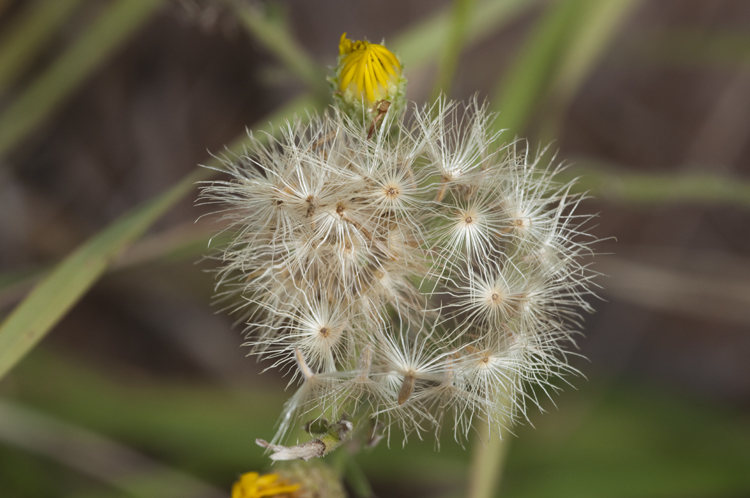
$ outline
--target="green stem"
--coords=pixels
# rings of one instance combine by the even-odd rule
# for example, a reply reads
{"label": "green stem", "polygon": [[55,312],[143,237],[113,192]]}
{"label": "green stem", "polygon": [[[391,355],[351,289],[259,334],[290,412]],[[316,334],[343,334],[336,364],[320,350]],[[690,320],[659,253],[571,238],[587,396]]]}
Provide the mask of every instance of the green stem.
{"label": "green stem", "polygon": [[331,468],[335,471],[337,475],[341,478],[345,475],[346,463],[351,456],[349,452],[345,446],[344,446],[333,453],[330,457],[330,464]]}
{"label": "green stem", "polygon": [[345,461],[344,478],[351,488],[356,498],[369,498],[375,496],[366,475],[361,467],[353,457],[352,455],[349,455]]}
{"label": "green stem", "polygon": [[[505,462],[509,446],[509,439],[502,440],[499,434],[490,434],[490,428],[483,420],[477,428],[477,439],[474,444],[472,460],[469,475],[467,498],[490,498],[494,496],[502,477]],[[486,442],[482,439],[484,434],[489,436]]]}
{"label": "green stem", "polygon": [[364,472],[354,458],[360,451],[364,444],[364,437],[368,432],[369,418],[365,416],[361,416],[350,419],[354,425],[354,430],[351,434],[350,439],[331,455],[330,461],[330,465],[340,478],[348,483],[356,498],[369,498],[375,495]]}

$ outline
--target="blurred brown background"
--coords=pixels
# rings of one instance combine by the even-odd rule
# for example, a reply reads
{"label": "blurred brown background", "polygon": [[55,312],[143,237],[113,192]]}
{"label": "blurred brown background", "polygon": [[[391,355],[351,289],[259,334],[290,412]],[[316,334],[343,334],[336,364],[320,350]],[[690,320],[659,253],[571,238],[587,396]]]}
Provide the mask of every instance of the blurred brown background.
{"label": "blurred brown background", "polygon": [[[750,2],[743,0],[650,0],[634,2],[586,76],[570,95],[558,87],[534,105],[524,132],[534,147],[553,139],[559,160],[572,164],[571,171],[607,172],[594,187],[584,209],[600,213],[594,231],[601,239],[595,263],[602,289],[578,346],[584,359],[571,360],[589,379],[572,379],[575,386],[544,407],[553,413],[530,415],[538,431],[523,427],[513,443],[505,496],[635,496],[750,496],[750,452],[741,451],[750,436],[750,89]],[[0,288],[0,315],[6,315],[25,295],[36,271],[54,264],[130,208],[161,193],[250,128],[262,125],[270,114],[305,89],[266,46],[250,35],[228,1],[172,0],[163,3],[38,126],[0,158],[0,271],[11,283]],[[264,409],[271,424],[283,401],[283,382],[245,357],[239,328],[212,304],[212,262],[200,260],[210,224],[193,222],[206,210],[194,206],[195,191],[162,217],[145,240],[124,256],[123,267],[105,276],[52,331],[35,352],[0,383],[0,395],[113,438],[221,488],[241,472],[263,463],[259,449],[239,442],[229,456],[205,448],[219,437],[177,443],[179,431],[161,447],[159,413],[178,426],[186,415],[179,405],[149,405],[162,385],[204,393],[195,404],[207,409],[207,392],[235,393],[246,410],[235,417],[247,421],[246,433],[220,436],[245,441],[264,435],[251,418]],[[397,0],[256,2],[270,18],[287,16],[294,37],[321,66],[334,65],[340,34],[389,43],[412,26],[452,7],[449,1]],[[522,2],[506,22],[469,44],[460,58],[450,96],[457,99],[492,98],[550,7],[549,2]],[[59,458],[50,458],[33,445],[0,440],[0,496],[117,496],[95,476],[80,477]],[[79,1],[53,36],[0,95],[2,114],[111,2]],[[459,496],[463,470],[447,471],[445,487],[423,475],[427,462],[410,476],[373,462],[372,484],[380,496]],[[82,371],[131,391],[123,397],[155,411],[134,425],[110,420],[128,414],[101,396],[111,388],[84,388]],[[409,99],[422,103],[429,98],[438,69],[435,62],[406,67]],[[631,448],[627,430],[646,430],[639,417],[656,420],[653,434],[676,431],[662,446]],[[29,7],[42,1],[0,0],[0,43]],[[610,460],[571,440],[603,420],[600,435],[612,436]],[[591,472],[572,484],[556,474],[572,447]],[[671,198],[669,183],[704,175],[706,189]],[[434,456],[434,468],[470,457],[456,445]],[[632,406],[640,415],[614,410],[612,418],[596,418],[603,407]],[[694,485],[714,453],[727,460]],[[713,185],[716,177],[745,191],[732,197]],[[398,444],[377,449],[382,460],[403,451]],[[652,195],[649,174],[667,187]],[[175,240],[196,243],[165,253]],[[540,474],[553,485],[535,489]],[[206,415],[205,423],[230,424]],[[84,401],[99,406],[87,414]],[[267,397],[246,394],[267,390]],[[687,488],[663,484],[687,482]]]}

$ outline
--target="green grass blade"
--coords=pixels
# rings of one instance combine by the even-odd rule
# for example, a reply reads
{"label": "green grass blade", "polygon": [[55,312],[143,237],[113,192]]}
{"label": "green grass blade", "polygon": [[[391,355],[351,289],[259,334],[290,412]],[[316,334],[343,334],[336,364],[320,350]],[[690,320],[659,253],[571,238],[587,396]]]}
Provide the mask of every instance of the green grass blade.
{"label": "green grass blade", "polygon": [[68,20],[68,16],[81,4],[83,0],[46,0],[41,2],[30,3],[0,40],[0,95],[4,92],[7,88],[32,61],[34,57],[56,31]]}
{"label": "green grass blade", "polygon": [[[438,42],[447,36],[451,26],[449,9],[441,14],[411,28],[396,39],[395,45],[398,52],[409,64],[416,65],[423,64],[438,58],[440,54],[440,46]],[[474,42],[491,32],[504,22],[508,22],[534,2],[527,0],[509,0],[505,2],[482,2],[474,9],[470,19],[467,38],[467,42]],[[26,283],[14,281],[15,289],[6,289],[10,284],[4,286],[0,280],[0,306],[15,298],[21,286],[28,285],[39,277],[36,275],[26,278]],[[427,43],[422,40],[428,40],[439,41]],[[310,105],[315,103],[311,100],[307,100]],[[0,122],[4,119],[0,115]]]}
{"label": "green grass blade", "polygon": [[[48,276],[41,281],[21,304],[17,306],[0,326],[0,379],[20,360],[24,357],[89,289],[116,260],[119,254],[139,237],[162,215],[186,194],[195,190],[195,183],[210,176],[211,170],[199,169],[185,178],[165,193],[128,213],[88,241],[57,265]],[[311,106],[314,102],[306,96],[295,101],[274,115],[271,122],[278,122]],[[240,139],[229,151],[241,152],[246,139]],[[217,165],[214,159],[209,165]]]}
{"label": "green grass blade", "polygon": [[15,100],[0,116],[0,157],[4,156],[22,140],[32,132],[61,105],[70,94],[105,60],[143,24],[164,0],[117,0],[108,6],[98,19]]}
{"label": "green grass blade", "polygon": [[329,92],[325,77],[325,73],[322,69],[297,42],[290,31],[286,18],[272,19],[256,5],[252,5],[239,0],[224,0],[231,6],[244,28],[254,37],[258,40],[286,66],[291,72],[299,77],[319,97],[327,96]]}
{"label": "green grass blade", "polygon": [[151,458],[95,433],[59,420],[17,403],[0,399],[0,440],[35,454],[55,460],[65,466],[103,482],[133,497],[146,498],[157,496],[164,498],[192,498],[224,497],[224,492],[189,475],[166,466]]}
{"label": "green grass blade", "polygon": [[576,190],[589,192],[602,201],[634,204],[647,206],[668,203],[696,203],[712,205],[732,205],[750,209],[750,182],[729,176],[704,173],[678,174],[670,173],[642,173],[625,171],[599,164],[580,161],[578,166],[567,171],[561,176],[561,180],[578,177]]}
{"label": "green grass blade", "polygon": [[[452,9],[446,9],[440,13],[426,20],[416,24],[387,44],[390,49],[398,53],[408,68],[423,65],[439,58],[445,41],[450,35],[452,23],[451,17]],[[495,31],[502,25],[511,21],[523,12],[535,4],[539,0],[504,0],[502,1],[487,1],[481,2],[472,10],[468,20],[466,44],[475,43]]]}
{"label": "green grass blade", "polygon": [[208,176],[206,171],[198,169],[166,193],[129,213],[89,241],[69,256],[51,272],[11,314],[0,327],[0,378],[22,358],[66,313],[94,283],[117,257],[120,252],[136,239],[172,205],[194,187],[195,182]]}
{"label": "green grass blade", "polygon": [[450,92],[460,54],[466,40],[468,24],[472,11],[475,6],[475,0],[454,0],[452,12],[452,22],[450,31],[450,35],[444,45],[443,55],[440,59],[438,76],[435,83],[430,101],[435,101],[441,94],[450,95]]}
{"label": "green grass blade", "polygon": [[550,85],[551,90],[547,100],[552,100],[552,106],[546,112],[543,125],[544,129],[542,142],[546,143],[556,138],[565,112],[582,85],[609,47],[613,38],[620,32],[619,28],[642,2],[642,0],[609,0],[604,2],[598,1],[590,2],[583,16],[583,23],[578,26],[560,63],[554,79]]}
{"label": "green grass blade", "polygon": [[[529,414],[534,425],[519,426],[508,461],[508,476],[501,492],[503,497],[542,496],[587,497],[747,496],[750,489],[750,474],[745,470],[750,457],[750,431],[746,416],[739,411],[655,389],[644,384],[611,386],[595,379],[555,400],[561,408],[545,414]],[[273,432],[273,426],[286,396],[282,382],[271,388],[268,381],[244,388],[235,396],[211,386],[189,383],[144,382],[133,384],[125,374],[116,381],[113,372],[98,372],[40,349],[14,373],[14,381],[19,387],[13,397],[19,402],[110,437],[130,443],[196,475],[215,475],[229,468],[260,469],[269,462],[252,440]],[[416,489],[427,484],[455,489],[464,478],[469,454],[454,442],[449,430],[438,453],[433,442],[412,440],[402,449],[395,434],[389,450],[384,442],[372,451],[363,452],[356,458],[373,481],[408,484]],[[55,378],[54,390],[50,388],[50,378]]]}
{"label": "green grass blade", "polygon": [[[580,160],[577,165],[561,173],[559,181],[571,181],[577,178],[575,192],[592,194],[599,202],[616,203],[625,203],[635,206],[648,206],[678,203],[713,206],[735,206],[750,210],[750,182],[722,175],[710,174],[638,173]],[[206,243],[215,230],[196,228],[191,224],[188,230],[182,227],[145,239],[107,269],[107,271],[135,266],[164,258],[177,259],[197,256],[205,252]],[[45,274],[47,269],[29,269],[0,275],[0,310],[13,302]]]}
{"label": "green grass blade", "polygon": [[685,67],[693,69],[718,68],[738,69],[746,66],[750,60],[750,34],[745,30],[693,28],[663,28],[646,32],[636,40],[631,40],[629,48],[633,58],[641,63],[669,67]]}
{"label": "green grass blade", "polygon": [[565,52],[575,30],[579,28],[589,3],[596,0],[561,0],[550,5],[531,33],[528,40],[521,49],[500,85],[492,102],[493,110],[499,112],[497,126],[508,129],[511,137],[522,132],[540,99],[546,92],[550,81],[558,67],[562,56]]}

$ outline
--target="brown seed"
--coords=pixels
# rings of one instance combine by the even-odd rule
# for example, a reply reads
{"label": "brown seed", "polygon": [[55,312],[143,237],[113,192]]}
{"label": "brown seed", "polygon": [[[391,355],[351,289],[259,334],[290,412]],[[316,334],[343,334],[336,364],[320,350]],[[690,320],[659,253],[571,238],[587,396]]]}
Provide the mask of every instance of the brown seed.
{"label": "brown seed", "polygon": [[398,404],[401,405],[405,403],[409,398],[413,391],[415,383],[415,377],[413,373],[410,373],[405,376],[401,387],[398,394]]}
{"label": "brown seed", "polygon": [[308,204],[308,208],[306,213],[306,217],[311,217],[313,214],[317,206],[314,195],[310,195],[306,200]]}
{"label": "brown seed", "polygon": [[372,349],[370,345],[367,345],[362,351],[359,360],[358,368],[361,374],[367,375],[369,372],[372,360]]}

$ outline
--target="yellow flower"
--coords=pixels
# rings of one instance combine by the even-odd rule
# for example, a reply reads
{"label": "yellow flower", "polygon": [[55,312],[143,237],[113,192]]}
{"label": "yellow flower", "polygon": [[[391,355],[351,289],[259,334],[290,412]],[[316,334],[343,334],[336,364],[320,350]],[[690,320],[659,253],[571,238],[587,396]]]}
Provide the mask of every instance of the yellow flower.
{"label": "yellow flower", "polygon": [[370,105],[385,98],[392,92],[392,87],[398,84],[401,73],[401,66],[395,55],[382,45],[368,42],[363,40],[355,41],[348,39],[345,32],[341,37],[339,47],[340,51],[339,76],[339,90],[343,93],[349,91],[361,99],[366,98]]}
{"label": "yellow flower", "polygon": [[291,497],[294,492],[301,487],[299,484],[290,485],[285,481],[279,481],[279,476],[276,474],[266,474],[261,476],[256,472],[250,472],[242,475],[239,480],[233,485],[231,498],[240,498]]}

